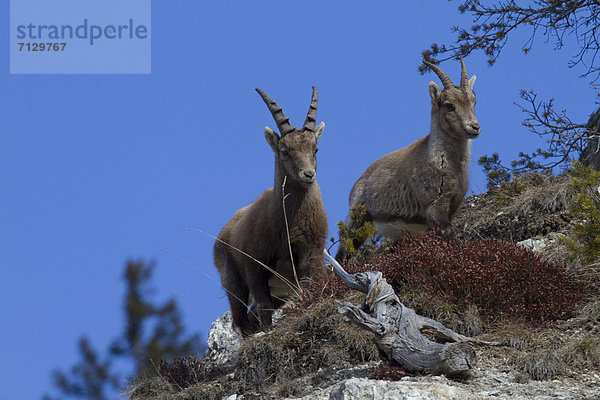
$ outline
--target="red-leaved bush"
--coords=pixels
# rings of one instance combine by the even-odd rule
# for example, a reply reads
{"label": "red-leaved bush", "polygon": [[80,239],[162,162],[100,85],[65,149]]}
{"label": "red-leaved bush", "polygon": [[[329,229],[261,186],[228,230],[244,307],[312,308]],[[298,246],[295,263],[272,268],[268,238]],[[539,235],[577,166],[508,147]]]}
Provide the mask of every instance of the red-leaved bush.
{"label": "red-leaved bush", "polygon": [[[326,271],[323,273],[319,274],[311,280],[309,287],[302,290],[300,296],[286,306],[288,312],[295,313],[302,313],[312,305],[326,299],[339,298],[344,293],[350,290],[333,271]],[[352,270],[352,272],[360,272],[357,270]],[[362,269],[360,270],[364,271],[367,269]]]}
{"label": "red-leaved bush", "polygon": [[406,285],[416,285],[432,295],[461,306],[472,304],[489,316],[505,316],[537,322],[553,321],[571,316],[579,302],[589,289],[589,285],[580,277],[567,271],[564,266],[547,260],[515,243],[491,239],[464,244],[454,241],[447,241],[439,238],[431,232],[424,235],[404,239],[395,245],[391,253],[378,257],[374,265],[366,265],[365,269],[379,270],[394,288],[400,288]]}
{"label": "red-leaved bush", "polygon": [[371,375],[371,379],[394,381],[400,380],[404,377],[414,375],[408,372],[404,369],[394,362],[390,362],[386,363],[383,363],[374,368]]}
{"label": "red-leaved bush", "polygon": [[[432,232],[416,237],[407,237],[395,245],[390,253],[378,257],[373,264],[352,262],[344,268],[351,273],[372,270],[381,271],[388,282],[393,286],[397,293],[409,286],[450,303],[463,307],[473,305],[490,318],[503,317],[534,322],[550,322],[572,316],[578,304],[590,291],[592,287],[581,275],[567,271],[563,265],[549,261],[515,243],[491,239],[476,241],[465,244],[455,241],[447,241],[439,238]],[[311,288],[305,291],[293,308],[301,310],[324,298],[338,297],[348,290],[334,273],[328,272],[315,280]]]}

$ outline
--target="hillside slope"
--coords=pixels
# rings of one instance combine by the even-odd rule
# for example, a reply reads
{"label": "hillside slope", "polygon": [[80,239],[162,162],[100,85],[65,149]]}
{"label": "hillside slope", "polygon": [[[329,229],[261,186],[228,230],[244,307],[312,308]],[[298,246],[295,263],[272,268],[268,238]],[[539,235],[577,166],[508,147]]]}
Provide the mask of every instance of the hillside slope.
{"label": "hillside slope", "polygon": [[[407,287],[396,289],[401,301],[419,312],[481,339],[499,341],[502,346],[477,346],[476,351],[478,360],[469,379],[453,380],[438,376],[413,376],[400,368],[382,361],[370,334],[345,321],[337,312],[339,300],[360,303],[362,294],[341,290],[334,277],[328,276],[316,286],[319,290],[311,292],[283,311],[283,317],[267,332],[256,335],[243,342],[236,340],[228,322],[215,324],[211,336],[221,338],[217,350],[203,360],[192,357],[160,365],[158,377],[138,380],[131,385],[130,398],[135,400],[232,399],[270,399],[293,398],[311,399],[390,398],[415,399],[485,398],[506,399],[595,399],[600,397],[600,298],[595,285],[580,301],[575,315],[565,321],[534,323],[480,314],[477,307],[455,305]],[[556,239],[559,234],[568,234],[573,222],[567,211],[574,195],[566,176],[529,176],[522,190],[507,197],[503,193],[489,192],[467,198],[453,221],[460,241],[468,242],[490,237],[522,243],[538,250],[546,257],[563,263],[566,259],[565,252]],[[377,258],[365,268],[377,269]],[[566,271],[577,271],[576,266],[568,265]]]}

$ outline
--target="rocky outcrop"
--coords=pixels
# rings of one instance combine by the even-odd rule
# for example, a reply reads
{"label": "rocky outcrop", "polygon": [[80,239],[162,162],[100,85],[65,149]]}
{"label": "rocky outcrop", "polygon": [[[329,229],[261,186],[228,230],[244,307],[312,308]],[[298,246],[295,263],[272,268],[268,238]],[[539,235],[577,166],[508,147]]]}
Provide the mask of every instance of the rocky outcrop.
{"label": "rocky outcrop", "polygon": [[[204,355],[205,359],[210,361],[217,365],[222,365],[236,362],[238,352],[243,342],[242,336],[233,328],[232,321],[231,312],[227,311],[211,324],[211,328],[208,335],[207,349]],[[283,315],[282,310],[276,310],[273,314],[273,324],[281,319]]]}
{"label": "rocky outcrop", "polygon": [[546,236],[538,238],[530,238],[516,243],[534,252],[544,253],[549,247],[556,244],[560,235],[556,233],[551,233]]}
{"label": "rocky outcrop", "polygon": [[353,378],[344,382],[334,391],[328,396],[328,400],[347,400],[351,399],[390,400],[444,400],[457,399],[468,400],[484,397],[475,397],[470,393],[460,388],[454,387],[442,382],[420,382],[416,380],[393,382],[360,378]]}
{"label": "rocky outcrop", "polygon": [[204,357],[218,365],[236,362],[237,353],[241,345],[243,340],[240,334],[233,329],[231,313],[227,311],[212,323],[208,336],[207,348]]}

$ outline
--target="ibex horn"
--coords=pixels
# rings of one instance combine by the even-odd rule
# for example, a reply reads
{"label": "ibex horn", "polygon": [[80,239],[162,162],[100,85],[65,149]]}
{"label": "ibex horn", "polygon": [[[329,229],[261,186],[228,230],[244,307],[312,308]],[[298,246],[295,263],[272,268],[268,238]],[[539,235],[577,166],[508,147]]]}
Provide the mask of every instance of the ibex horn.
{"label": "ibex horn", "polygon": [[281,107],[265,93],[261,89],[256,88],[256,90],[263,100],[267,106],[273,117],[282,136],[284,136],[289,133],[295,130],[295,127],[289,123],[289,118],[285,116],[283,112]]}
{"label": "ibex horn", "polygon": [[316,123],[316,119],[318,102],[318,95],[317,90],[315,86],[311,87],[313,89],[311,101],[307,115],[306,119],[303,125],[303,129],[306,129],[314,132]]}
{"label": "ibex horn", "polygon": [[454,87],[454,85],[452,81],[438,66],[433,64],[426,61],[423,61],[423,63],[433,70],[438,76],[446,89],[453,87]]}
{"label": "ibex horn", "polygon": [[465,63],[462,57],[463,56],[460,57],[461,63],[461,81],[460,85],[463,87],[467,87],[468,81],[468,76]]}

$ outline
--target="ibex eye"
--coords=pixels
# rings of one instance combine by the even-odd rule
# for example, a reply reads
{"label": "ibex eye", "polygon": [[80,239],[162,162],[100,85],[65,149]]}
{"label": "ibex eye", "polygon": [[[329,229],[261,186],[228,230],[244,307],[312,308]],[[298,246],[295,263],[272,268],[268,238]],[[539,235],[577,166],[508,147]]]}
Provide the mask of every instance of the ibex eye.
{"label": "ibex eye", "polygon": [[281,150],[280,154],[285,157],[287,157],[289,154],[287,150]]}
{"label": "ibex eye", "polygon": [[455,108],[453,104],[451,103],[445,103],[444,105],[446,109],[446,110],[450,111],[454,111]]}

